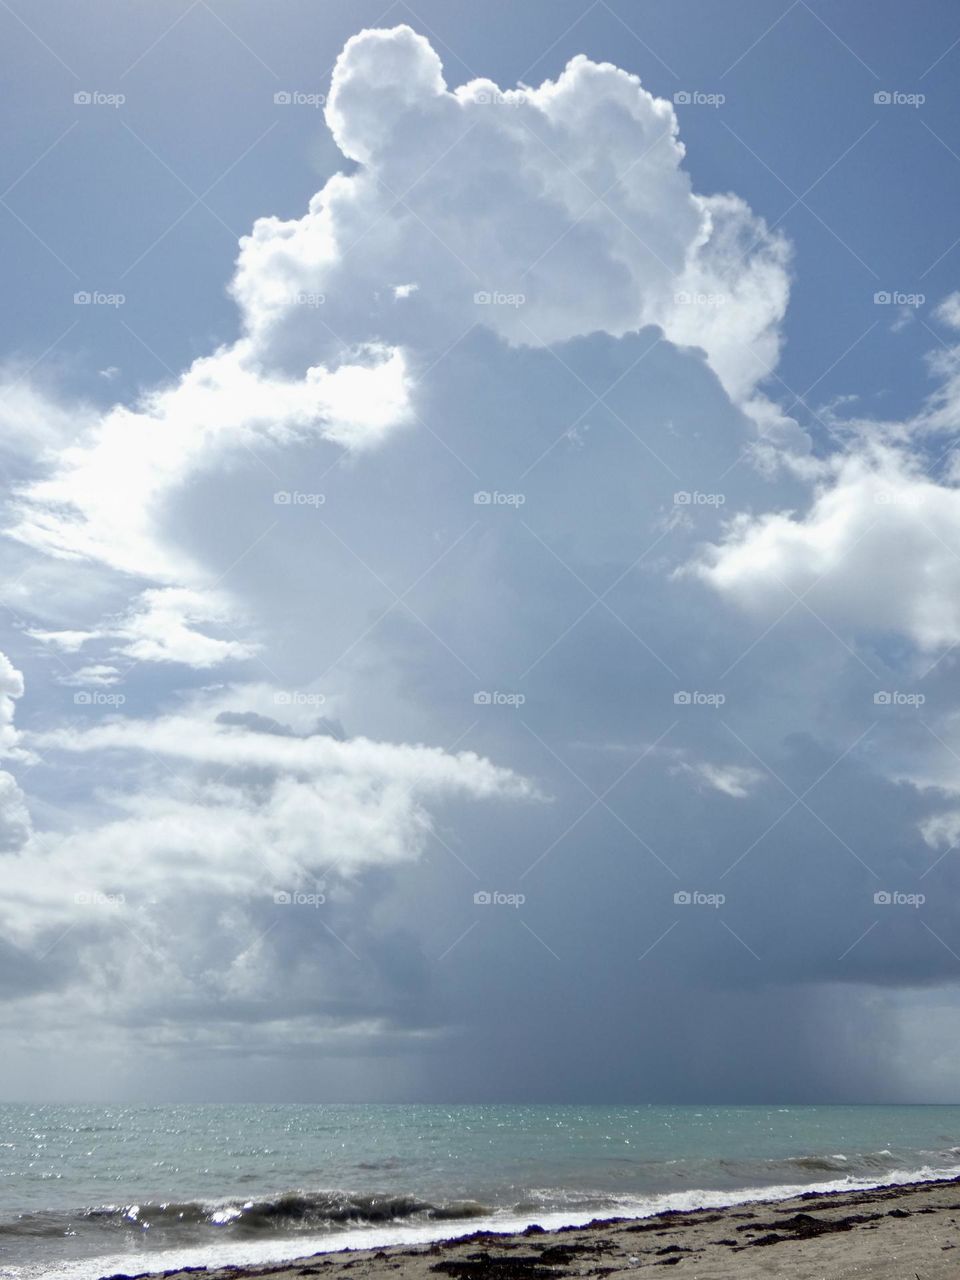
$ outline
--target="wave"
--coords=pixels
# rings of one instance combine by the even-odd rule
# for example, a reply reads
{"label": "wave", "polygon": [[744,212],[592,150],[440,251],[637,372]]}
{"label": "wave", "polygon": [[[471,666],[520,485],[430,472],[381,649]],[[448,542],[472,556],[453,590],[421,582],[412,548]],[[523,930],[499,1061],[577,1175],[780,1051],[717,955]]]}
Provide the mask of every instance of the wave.
{"label": "wave", "polygon": [[100,1204],[71,1210],[41,1210],[0,1221],[0,1254],[10,1250],[27,1265],[0,1268],[0,1276],[29,1280],[86,1280],[131,1269],[131,1254],[136,1255],[136,1272],[155,1272],[174,1267],[260,1264],[345,1248],[378,1248],[403,1242],[437,1240],[476,1231],[516,1231],[534,1223],[548,1229],[613,1218],[644,1217],[667,1211],[722,1207],[747,1201],[770,1201],[814,1192],[846,1191],[960,1176],[960,1148],[944,1146],[938,1150],[815,1152],[769,1159],[637,1161],[630,1174],[630,1185],[613,1188],[503,1184],[498,1190],[489,1187],[476,1199],[414,1194],[410,1188],[391,1188],[379,1193],[337,1189],[293,1189],[266,1194]]}
{"label": "wave", "polygon": [[0,1235],[54,1236],[99,1228],[156,1235],[181,1234],[195,1237],[209,1228],[234,1237],[268,1233],[287,1234],[410,1221],[420,1222],[470,1220],[491,1215],[492,1208],[473,1200],[460,1200],[437,1204],[411,1195],[360,1194],[335,1191],[306,1192],[290,1191],[273,1196],[250,1199],[192,1200],[89,1207],[70,1213],[52,1211],[22,1215],[12,1222],[0,1222]]}
{"label": "wave", "polygon": [[[580,1225],[613,1217],[646,1217],[669,1211],[720,1209],[747,1202],[768,1202],[813,1193],[866,1189],[878,1185],[901,1185],[960,1176],[960,1168],[927,1167],[893,1170],[881,1179],[850,1177],[715,1190],[686,1190],[621,1199],[604,1207],[603,1217],[597,1218],[597,1208],[588,1208],[585,1193],[580,1207],[534,1212],[516,1205],[489,1213],[477,1205],[482,1214],[472,1219],[471,1230],[516,1232],[535,1222],[547,1230]],[[156,1273],[188,1267],[213,1268],[274,1264],[344,1248],[343,1234],[312,1230],[292,1234],[254,1232],[244,1236],[226,1236],[206,1231],[204,1238],[154,1241],[162,1247],[137,1254],[138,1273]],[[454,1234],[443,1212],[452,1206],[428,1206],[437,1216],[423,1218],[419,1210],[407,1216],[388,1220],[339,1219],[341,1224],[350,1228],[349,1248],[376,1249],[402,1244],[414,1245],[448,1238]],[[17,1267],[3,1273],[26,1280],[88,1280],[129,1270],[131,1253],[97,1249],[97,1255],[61,1262],[52,1270],[44,1266]],[[358,1202],[398,1199],[387,1197],[349,1197]],[[109,1215],[121,1209],[110,1206],[94,1212]],[[284,1195],[258,1204],[276,1204],[288,1198]],[[207,1204],[205,1211],[216,1213],[215,1207]],[[468,1207],[475,1202],[457,1202]]]}

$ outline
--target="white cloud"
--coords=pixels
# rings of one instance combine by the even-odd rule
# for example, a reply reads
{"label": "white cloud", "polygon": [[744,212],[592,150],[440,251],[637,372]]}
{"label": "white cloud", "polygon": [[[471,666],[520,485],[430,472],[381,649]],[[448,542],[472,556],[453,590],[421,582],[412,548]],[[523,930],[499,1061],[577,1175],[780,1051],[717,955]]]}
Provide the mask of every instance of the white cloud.
{"label": "white cloud", "polygon": [[[228,639],[211,637],[198,630],[197,624],[211,624],[229,629],[237,620],[230,601],[221,593],[209,590],[202,592],[187,588],[166,587],[148,589],[141,593],[128,612],[116,618],[108,619],[89,631],[70,630],[52,631],[34,629],[26,632],[32,637],[65,653],[77,653],[86,644],[100,640],[110,640],[110,654],[132,658],[137,662],[181,663],[197,669],[206,669],[230,661],[243,661],[255,655],[260,646],[234,638]],[[83,683],[82,672],[78,672],[63,683]],[[116,668],[102,667],[104,671],[113,672]],[[96,669],[86,667],[84,673]]]}
{"label": "white cloud", "polygon": [[46,645],[50,645],[55,649],[65,653],[77,653],[88,640],[95,638],[100,633],[83,630],[45,630],[37,628],[27,630],[26,634]]}
{"label": "white cloud", "polygon": [[[96,421],[84,414],[78,439],[57,453],[47,474],[25,485],[13,506],[12,537],[51,556],[90,559],[166,585],[202,586],[204,568],[163,529],[169,499],[188,479],[235,458],[303,439],[328,439],[355,453],[377,445],[413,415],[412,368],[420,353],[479,322],[511,343],[537,346],[599,331],[618,336],[658,323],[673,341],[701,346],[730,394],[749,406],[757,383],[776,361],[788,286],[785,245],[733,195],[702,197],[692,191],[673,106],[644,89],[635,75],[579,56],[553,81],[505,94],[489,81],[476,80],[450,92],[438,56],[425,39],[402,27],[363,32],[349,40],[334,69],[326,114],[338,146],[361,166],[354,174],[333,176],[299,220],[260,219],[242,242],[232,291],[240,306],[243,338],[194,363],[174,384],[148,392],[133,406],[116,405]],[[722,305],[678,302],[680,294],[722,296]]]}
{"label": "white cloud", "polygon": [[211,592],[202,593],[184,588],[160,588],[145,591],[132,611],[120,621],[116,629],[105,633],[122,639],[113,651],[139,661],[183,663],[195,668],[204,669],[232,660],[243,660],[256,654],[257,646],[235,639],[219,639],[208,636],[197,630],[195,624],[228,624],[233,618],[227,601]]}
{"label": "white cloud", "polygon": [[685,762],[677,767],[715,790],[732,798],[743,799],[750,795],[765,775],[758,770],[748,766],[726,765],[719,765],[708,762]]}
{"label": "white cloud", "polygon": [[[23,675],[14,667],[5,654],[0,653],[0,757],[15,760],[32,762],[34,758],[30,752],[21,746],[21,736],[14,724],[15,702],[24,695]],[[13,776],[5,771],[0,771],[0,853],[7,853],[22,846],[30,834],[31,822],[24,795]]]}
{"label": "white cloud", "polygon": [[960,292],[955,291],[945,297],[936,309],[935,314],[940,321],[951,328],[960,330]]}
{"label": "white cloud", "polygon": [[[5,868],[4,925],[23,944],[67,920],[119,925],[115,898],[130,907],[156,900],[174,904],[186,896],[218,895],[221,907],[269,902],[273,886],[307,887],[320,876],[336,881],[372,867],[392,867],[418,858],[434,823],[428,806],[447,799],[531,799],[537,792],[524,778],[472,752],[449,753],[437,748],[354,739],[343,741],[323,732],[304,737],[222,720],[221,706],[236,703],[243,691],[232,691],[227,698],[204,694],[186,714],[149,719],[115,718],[86,729],[79,726],[30,735],[46,756],[69,753],[116,779],[113,792],[101,791],[101,802],[112,815],[90,825],[71,823],[69,829],[39,831]],[[158,756],[176,762],[157,773],[153,766]],[[11,794],[7,811],[16,816],[16,797]]]}
{"label": "white cloud", "polygon": [[45,393],[30,382],[29,372],[9,364],[0,369],[0,450],[34,463],[40,457],[53,457],[57,451],[75,439],[78,433],[93,426],[98,416],[95,406],[82,403],[65,403],[53,396]]}
{"label": "white cloud", "polygon": [[[504,93],[490,81],[476,80],[452,92],[446,87],[439,58],[426,39],[403,27],[363,32],[349,40],[335,67],[326,117],[340,148],[363,166],[354,175],[333,177],[301,220],[260,219],[243,242],[233,291],[255,343],[277,360],[303,342],[304,330],[322,343],[355,340],[377,312],[387,333],[397,322],[376,301],[400,264],[421,283],[413,306],[402,313],[403,337],[428,342],[479,322],[514,344],[554,343],[599,331],[619,336],[658,323],[672,340],[702,346],[730,393],[745,400],[776,361],[788,288],[786,243],[734,196],[699,197],[692,190],[672,104],[645,91],[637,77],[579,55],[554,82]],[[313,318],[291,312],[290,296],[324,297]],[[677,301],[682,294],[722,296],[722,306]]]}
{"label": "white cloud", "polygon": [[903,633],[925,650],[960,642],[960,490],[934,482],[909,455],[885,446],[838,457],[817,489],[807,513],[775,512],[754,517],[742,514],[733,519],[722,541],[708,549],[696,570],[713,587],[756,615],[776,617],[803,595],[811,608],[828,620],[869,631]]}
{"label": "white cloud", "polygon": [[[48,763],[31,776],[71,806],[34,833],[10,775],[0,774],[8,859],[4,924],[34,961],[71,924],[37,979],[71,982],[70,1010],[134,1010],[144,1025],[182,1039],[217,1034],[167,1017],[171,1001],[211,1012],[228,998],[270,1001],[292,990],[312,1029],[388,1026],[370,993],[330,1016],[311,1003],[318,985],[340,999],[339,973],[293,925],[263,937],[273,888],[327,884],[332,906],[389,881],[391,929],[408,931],[416,961],[449,947],[470,904],[469,862],[506,885],[564,830],[577,876],[563,885],[563,848],[551,857],[558,923],[572,885],[571,921],[611,938],[658,931],[656,901],[618,893],[628,928],[582,918],[583,860],[603,887],[635,837],[681,872],[701,875],[743,850],[788,804],[751,764],[724,764],[732,747],[711,707],[689,707],[661,745],[677,688],[729,690],[727,714],[800,795],[831,746],[848,677],[848,653],[829,636],[784,676],[783,653],[744,652],[757,630],[694,579],[668,576],[696,542],[709,543],[696,572],[743,609],[772,620],[811,584],[811,606],[853,628],[905,630],[926,648],[960,635],[956,491],[928,480],[901,449],[915,424],[889,425],[889,446],[827,462],[800,455],[801,432],[757,387],[778,357],[789,283],[787,246],[735,196],[694,193],[671,107],[619,69],[575,58],[554,82],[504,93],[479,79],[450,93],[429,43],[404,28],[357,36],[337,64],[328,117],[355,170],[331,178],[300,219],[261,218],[243,242],[233,285],[243,334],[169,385],[101,415],[15,495],[17,553],[58,569],[29,635],[86,662],[73,680],[106,685],[132,660],[143,717],[111,717],[106,697],[79,709],[32,705],[29,742]],[[288,682],[314,691],[284,706],[284,688],[239,686],[184,697],[181,663],[200,671],[255,655],[251,633]],[[535,796],[519,769],[531,755],[558,785],[555,830],[490,813],[483,826],[464,817],[466,802]],[[537,750],[527,724],[549,744],[573,723],[586,744],[631,742],[627,774],[594,756],[582,796],[557,758]],[[507,946],[470,978],[512,1035],[497,989],[518,955]],[[743,454],[754,440],[742,407],[790,465],[760,476]],[[464,858],[450,887],[422,857],[432,830]],[[271,493],[322,482],[332,500],[324,509],[271,506]],[[523,686],[527,710],[473,704],[475,690]],[[517,484],[526,507],[476,506],[472,492]],[[863,769],[887,802],[891,752],[881,744]],[[581,391],[616,380],[617,400],[575,417]],[[87,600],[78,558],[108,566],[95,605]],[[392,935],[366,904],[344,918],[369,924],[379,946]],[[273,523],[262,561],[245,553]],[[483,742],[476,753],[415,744]],[[678,488],[719,502],[676,504]],[[126,894],[128,915],[95,895]],[[230,596],[210,587],[228,565]],[[337,716],[365,733],[343,741]],[[772,929],[766,903],[752,923]],[[37,1016],[63,1019],[53,1002]]]}
{"label": "white cloud", "polygon": [[58,682],[68,686],[83,687],[94,686],[101,687],[113,685],[119,681],[121,677],[119,669],[109,664],[98,663],[87,665],[70,674],[58,677]]}
{"label": "white cloud", "polygon": [[13,665],[4,653],[0,653],[0,756],[15,756],[19,753],[20,735],[14,724],[15,702],[23,696],[24,690],[23,676]]}
{"label": "white cloud", "polygon": [[186,478],[221,461],[225,452],[278,445],[312,433],[358,449],[382,438],[389,427],[405,420],[407,412],[405,366],[401,353],[370,345],[334,368],[311,366],[299,380],[263,374],[250,343],[242,342],[197,361],[175,386],[147,393],[135,409],[117,406],[56,457],[50,475],[25,487],[14,507],[16,518],[9,535],[52,556],[95,559],[124,572],[165,582],[195,582],[203,573],[187,554],[162,539],[160,531],[165,501]]}
{"label": "white cloud", "polygon": [[452,755],[434,747],[376,742],[357,737],[343,743],[329,736],[291,737],[250,731],[236,725],[219,723],[214,715],[163,715],[151,720],[116,718],[89,728],[59,728],[30,734],[30,744],[41,748],[83,753],[96,750],[142,751],[220,767],[278,769],[313,777],[328,771],[354,777],[380,773],[426,794],[451,790],[478,797],[501,795],[524,796],[532,793],[528,783],[470,751]]}

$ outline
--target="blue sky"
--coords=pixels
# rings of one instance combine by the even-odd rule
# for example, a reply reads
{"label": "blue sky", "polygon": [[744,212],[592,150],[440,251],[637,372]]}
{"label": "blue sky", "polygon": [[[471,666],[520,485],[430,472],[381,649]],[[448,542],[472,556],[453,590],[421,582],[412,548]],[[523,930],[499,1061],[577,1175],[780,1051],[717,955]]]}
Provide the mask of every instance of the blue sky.
{"label": "blue sky", "polygon": [[0,808],[11,890],[0,953],[6,1096],[923,1100],[955,1097],[958,951],[954,847],[960,835],[955,663],[960,522],[953,443],[960,395],[957,90],[960,20],[948,4],[578,3],[216,4],[200,0],[136,12],[118,3],[0,9],[14,127],[3,136],[5,306],[0,314],[4,618],[0,639]]}

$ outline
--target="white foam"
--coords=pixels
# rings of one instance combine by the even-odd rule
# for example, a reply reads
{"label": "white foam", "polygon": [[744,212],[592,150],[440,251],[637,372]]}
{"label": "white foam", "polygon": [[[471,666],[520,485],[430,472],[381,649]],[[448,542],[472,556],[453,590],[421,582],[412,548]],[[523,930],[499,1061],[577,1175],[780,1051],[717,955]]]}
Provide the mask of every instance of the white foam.
{"label": "white foam", "polygon": [[314,1235],[307,1234],[268,1241],[214,1242],[204,1246],[178,1247],[146,1253],[138,1249],[61,1264],[52,1269],[27,1265],[0,1270],[0,1276],[18,1280],[96,1280],[119,1272],[152,1273],[191,1266],[223,1267],[278,1263],[314,1254],[428,1243],[480,1231],[517,1232],[534,1223],[549,1231],[565,1226],[581,1226],[596,1218],[624,1217],[641,1218],[668,1211],[722,1208],[751,1201],[770,1202],[814,1192],[866,1190],[879,1185],[905,1185],[960,1176],[960,1166],[945,1168],[924,1167],[913,1171],[889,1171],[881,1181],[844,1177],[828,1181],[730,1190],[691,1190],[619,1200],[605,1208],[579,1211],[562,1210],[518,1216],[507,1211],[463,1223],[462,1230],[450,1221],[417,1226],[389,1225]]}

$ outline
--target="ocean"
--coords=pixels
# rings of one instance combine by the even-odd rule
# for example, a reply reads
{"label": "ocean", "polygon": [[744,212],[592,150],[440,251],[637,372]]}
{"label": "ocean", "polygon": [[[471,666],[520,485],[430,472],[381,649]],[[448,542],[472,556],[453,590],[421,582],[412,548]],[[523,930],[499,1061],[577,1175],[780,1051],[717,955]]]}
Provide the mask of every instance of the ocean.
{"label": "ocean", "polygon": [[534,1221],[548,1227],[678,1208],[729,1204],[747,1198],[773,1198],[805,1190],[861,1187],[960,1174],[960,1107],[952,1106],[675,1106],[168,1105],[164,1106],[0,1105],[0,1276],[29,1280],[47,1277],[82,1280],[190,1265],[276,1261],[317,1251],[434,1239],[480,1229],[516,1229]]}

